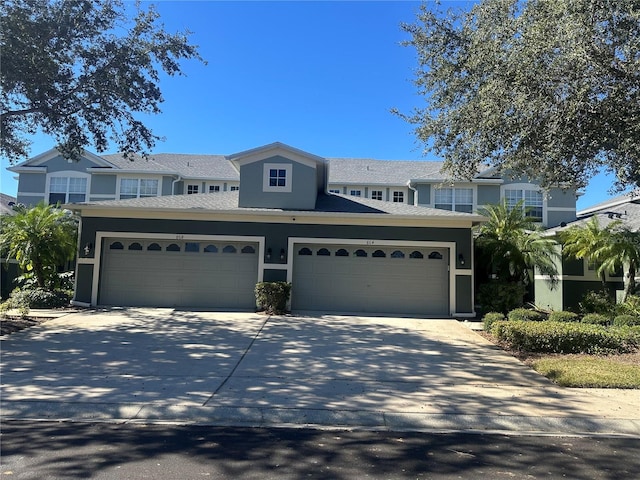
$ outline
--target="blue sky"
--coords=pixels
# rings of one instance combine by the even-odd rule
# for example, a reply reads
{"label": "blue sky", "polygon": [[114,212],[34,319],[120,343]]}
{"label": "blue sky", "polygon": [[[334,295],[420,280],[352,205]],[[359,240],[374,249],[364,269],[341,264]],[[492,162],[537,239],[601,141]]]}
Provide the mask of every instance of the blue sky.
{"label": "blue sky", "polygon": [[[187,77],[162,78],[161,87],[165,100],[162,114],[143,118],[156,134],[167,138],[156,146],[155,152],[229,154],[279,141],[320,156],[370,158],[394,160],[441,160],[432,153],[425,156],[409,125],[388,111],[394,107],[406,113],[423,102],[411,81],[417,64],[414,51],[399,44],[408,37],[400,29],[400,22],[413,22],[420,3],[412,1],[303,1],[271,2],[160,1],[156,4],[168,31],[190,30],[192,43],[198,44],[208,66],[195,61],[182,63]],[[611,181],[607,176],[600,176],[591,183],[577,204],[579,209],[607,199]],[[12,174],[6,171],[8,161],[2,158],[1,192],[15,195],[17,186]],[[31,153],[35,155],[54,147],[53,139],[36,135]],[[470,1],[442,2],[447,6],[467,6]]]}

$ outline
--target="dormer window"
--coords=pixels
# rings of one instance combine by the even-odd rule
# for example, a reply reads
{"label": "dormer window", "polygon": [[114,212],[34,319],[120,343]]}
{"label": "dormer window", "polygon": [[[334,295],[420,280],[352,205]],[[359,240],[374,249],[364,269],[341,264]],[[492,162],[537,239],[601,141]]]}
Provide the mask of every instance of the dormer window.
{"label": "dormer window", "polygon": [[292,170],[292,164],[274,164],[266,163],[264,166],[264,171],[263,192],[291,192]]}

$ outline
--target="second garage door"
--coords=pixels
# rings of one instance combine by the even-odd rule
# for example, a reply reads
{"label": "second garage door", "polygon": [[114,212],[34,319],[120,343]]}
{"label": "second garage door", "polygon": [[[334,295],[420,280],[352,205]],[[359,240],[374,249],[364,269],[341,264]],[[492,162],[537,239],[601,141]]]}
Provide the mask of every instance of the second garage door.
{"label": "second garage door", "polygon": [[104,240],[104,253],[101,271],[99,303],[105,305],[176,307],[196,307],[242,309],[255,309],[254,289],[258,276],[258,245],[254,243],[232,242],[155,240],[114,238]]}
{"label": "second garage door", "polygon": [[427,315],[449,315],[449,256],[447,248],[384,247],[306,244],[295,246],[293,273],[292,309],[299,310]]}

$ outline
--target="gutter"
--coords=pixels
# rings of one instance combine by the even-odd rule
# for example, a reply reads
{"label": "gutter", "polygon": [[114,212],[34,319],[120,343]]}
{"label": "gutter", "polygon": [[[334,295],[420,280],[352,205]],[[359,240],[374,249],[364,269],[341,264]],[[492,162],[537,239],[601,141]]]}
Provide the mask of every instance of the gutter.
{"label": "gutter", "polygon": [[171,194],[172,196],[175,195],[175,184],[183,179],[181,174],[178,174],[176,179],[173,181],[172,182]]}
{"label": "gutter", "polygon": [[414,206],[418,206],[418,192],[416,188],[411,185],[411,180],[408,180],[406,184],[407,187],[414,192],[414,199],[413,204]]}

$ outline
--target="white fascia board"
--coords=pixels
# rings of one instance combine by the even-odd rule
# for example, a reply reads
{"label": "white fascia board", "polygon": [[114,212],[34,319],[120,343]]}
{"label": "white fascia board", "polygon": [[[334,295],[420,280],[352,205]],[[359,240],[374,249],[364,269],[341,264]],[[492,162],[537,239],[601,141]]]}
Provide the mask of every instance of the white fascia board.
{"label": "white fascia board", "polygon": [[41,173],[39,172],[46,173],[48,168],[44,166],[27,166],[20,164],[22,165],[18,165],[11,167],[9,167],[6,169],[14,173]]}
{"label": "white fascia board", "polygon": [[486,221],[485,217],[473,214],[462,217],[446,215],[409,215],[371,214],[336,212],[280,211],[236,210],[203,210],[190,208],[182,209],[175,209],[161,208],[149,210],[138,207],[118,207],[98,205],[68,204],[62,207],[79,212],[86,217],[120,217],[133,218],[197,220],[246,221],[254,223],[262,222],[269,223],[295,223],[300,224],[311,223],[346,225],[415,226],[426,227],[434,225],[450,227],[469,228],[475,224]]}
{"label": "white fascia board", "polygon": [[107,170],[100,168],[88,168],[87,172],[94,174],[110,174],[138,176],[143,175],[155,175],[176,176],[180,175],[177,172],[171,171],[140,170],[121,169],[115,166],[113,170]]}
{"label": "white fascia board", "polygon": [[268,145],[259,147],[227,156],[227,159],[237,168],[243,165],[252,163],[266,159],[280,152],[287,158],[313,168],[316,168],[317,164],[328,164],[327,160],[318,156],[295,148],[279,142],[276,142]]}

